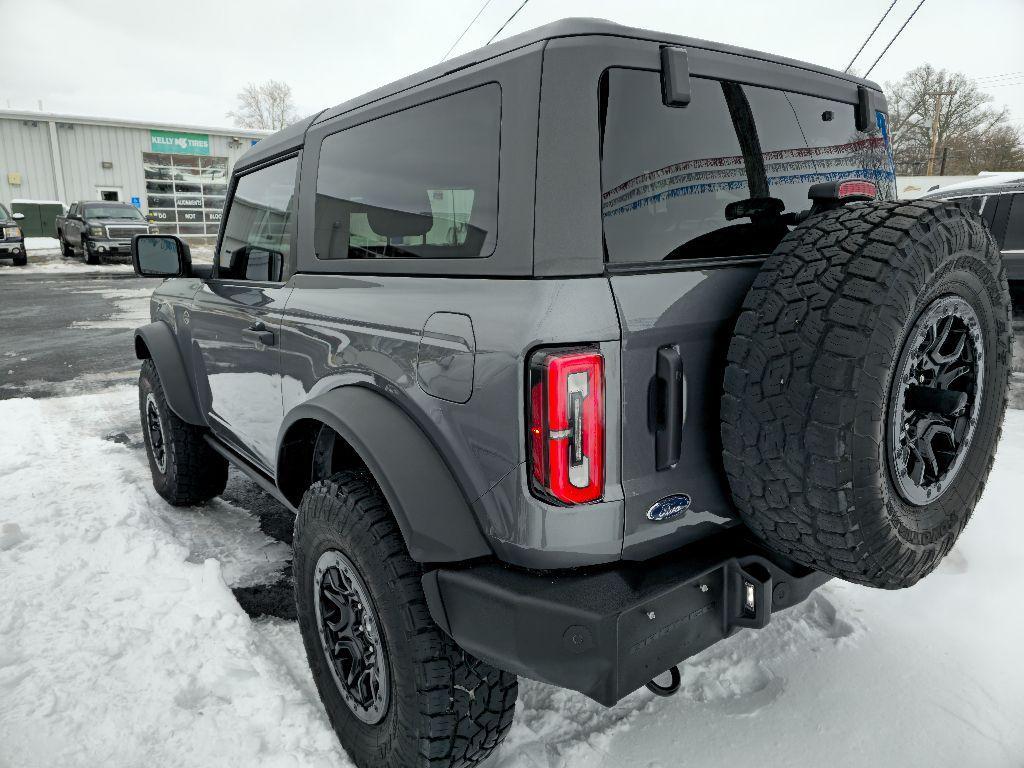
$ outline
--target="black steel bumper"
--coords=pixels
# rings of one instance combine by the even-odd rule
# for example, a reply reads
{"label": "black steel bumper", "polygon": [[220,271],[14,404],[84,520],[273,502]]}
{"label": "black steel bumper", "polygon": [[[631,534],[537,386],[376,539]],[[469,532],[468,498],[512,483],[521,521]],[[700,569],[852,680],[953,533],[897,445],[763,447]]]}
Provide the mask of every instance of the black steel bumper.
{"label": "black steel bumper", "polygon": [[[491,563],[428,572],[422,580],[432,618],[464,649],[499,668],[525,677],[581,692],[608,707],[673,666],[744,627],[761,628],[769,622],[771,613],[797,604],[831,577],[786,562],[751,541],[741,529],[734,529],[647,562],[622,562],[614,567],[561,573],[531,572]],[[747,602],[753,595],[753,610]]]}

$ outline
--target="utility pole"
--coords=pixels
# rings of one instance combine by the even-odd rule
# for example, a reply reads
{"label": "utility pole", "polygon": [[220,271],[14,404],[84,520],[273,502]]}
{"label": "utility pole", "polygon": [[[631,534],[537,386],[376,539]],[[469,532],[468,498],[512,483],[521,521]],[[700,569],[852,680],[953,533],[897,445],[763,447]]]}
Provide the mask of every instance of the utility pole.
{"label": "utility pole", "polygon": [[930,133],[930,150],[926,173],[929,176],[933,175],[937,149],[939,136],[939,123],[941,110],[942,96],[953,96],[955,92],[949,91],[940,91],[927,94],[935,97],[934,110]]}

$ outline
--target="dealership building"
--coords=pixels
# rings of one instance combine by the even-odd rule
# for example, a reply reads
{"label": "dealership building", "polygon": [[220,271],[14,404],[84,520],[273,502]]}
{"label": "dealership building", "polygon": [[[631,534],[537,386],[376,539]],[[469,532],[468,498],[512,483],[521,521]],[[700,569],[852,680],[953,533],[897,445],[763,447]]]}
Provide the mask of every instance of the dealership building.
{"label": "dealership building", "polygon": [[[164,232],[205,241],[218,234],[228,180],[235,161],[268,132],[234,128],[226,129],[74,116],[41,112],[0,110],[0,202],[9,208],[32,209],[32,201],[70,203],[79,200],[115,200],[134,204]],[[24,222],[27,235],[52,235],[52,220],[33,220],[30,214]],[[53,205],[34,207],[40,210],[53,210]]]}

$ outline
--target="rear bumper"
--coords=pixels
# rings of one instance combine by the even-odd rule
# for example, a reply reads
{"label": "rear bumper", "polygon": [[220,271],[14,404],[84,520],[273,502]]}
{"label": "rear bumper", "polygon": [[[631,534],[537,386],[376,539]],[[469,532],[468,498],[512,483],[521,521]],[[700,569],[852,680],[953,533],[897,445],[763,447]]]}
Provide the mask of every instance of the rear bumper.
{"label": "rear bumper", "polygon": [[[731,530],[650,561],[626,563],[583,572],[543,573],[525,571],[491,563],[428,572],[422,580],[432,618],[464,649],[502,670],[583,693],[608,707],[673,666],[744,627],[760,628],[769,622],[771,613],[801,602],[830,576],[784,563],[745,536],[742,530]],[[753,588],[755,610],[745,608],[747,591]]]}

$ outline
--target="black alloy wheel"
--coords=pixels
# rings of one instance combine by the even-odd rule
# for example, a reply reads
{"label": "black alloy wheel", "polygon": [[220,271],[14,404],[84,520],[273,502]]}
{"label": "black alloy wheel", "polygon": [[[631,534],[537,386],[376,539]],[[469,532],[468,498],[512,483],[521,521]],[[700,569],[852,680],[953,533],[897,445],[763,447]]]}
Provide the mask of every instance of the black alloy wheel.
{"label": "black alloy wheel", "polygon": [[898,492],[908,504],[919,506],[933,502],[945,492],[961,467],[974,434],[983,397],[984,347],[977,313],[965,299],[955,294],[937,297],[924,309],[907,336],[894,380],[887,444],[890,467]]}
{"label": "black alloy wheel", "polygon": [[147,396],[146,403],[146,425],[150,442],[153,458],[157,468],[161,474],[166,473],[167,463],[166,442],[165,433],[161,416],[154,394],[150,392]]}
{"label": "black alloy wheel", "polygon": [[318,560],[313,581],[315,606],[322,648],[340,694],[355,716],[368,725],[379,723],[386,715],[390,690],[386,651],[383,644],[376,613],[368,597],[368,589],[352,562],[340,551],[331,549],[323,553]]}

